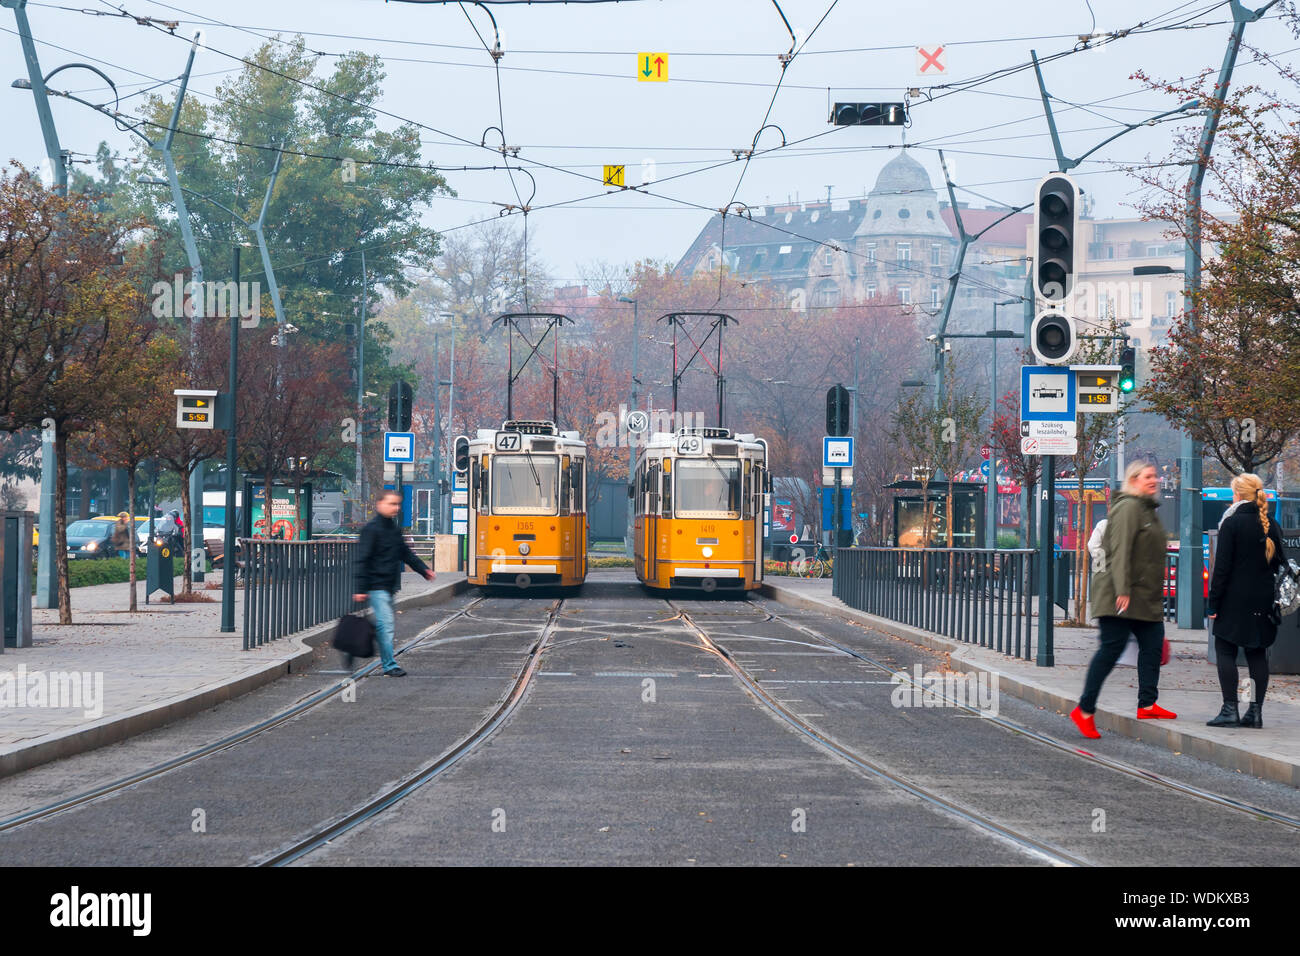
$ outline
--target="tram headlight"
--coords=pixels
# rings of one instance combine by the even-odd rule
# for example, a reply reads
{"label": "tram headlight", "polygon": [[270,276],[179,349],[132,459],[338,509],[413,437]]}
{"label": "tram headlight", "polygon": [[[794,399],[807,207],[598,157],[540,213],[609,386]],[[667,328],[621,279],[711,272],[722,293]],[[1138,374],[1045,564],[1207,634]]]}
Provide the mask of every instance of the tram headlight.
{"label": "tram headlight", "polygon": [[530,551],[530,545],[526,542],[521,542],[518,546],[518,550],[521,555],[528,555]]}

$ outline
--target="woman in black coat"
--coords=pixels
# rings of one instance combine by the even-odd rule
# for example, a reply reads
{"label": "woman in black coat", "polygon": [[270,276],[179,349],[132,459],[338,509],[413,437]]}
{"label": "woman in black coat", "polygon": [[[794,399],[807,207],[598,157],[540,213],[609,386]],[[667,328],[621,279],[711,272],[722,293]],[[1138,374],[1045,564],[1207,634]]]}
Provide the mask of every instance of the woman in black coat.
{"label": "woman in black coat", "polygon": [[[1220,714],[1208,722],[1209,726],[1262,727],[1262,703],[1267,688],[1268,668],[1266,650],[1277,638],[1277,621],[1273,614],[1274,596],[1274,574],[1285,558],[1281,537],[1275,523],[1269,520],[1267,500],[1259,477],[1248,473],[1237,476],[1232,482],[1234,502],[1220,522],[1213,576],[1209,590],[1207,612],[1212,621],[1218,672],[1224,704]],[[1244,651],[1253,689],[1245,717],[1239,716],[1237,655],[1239,649]]]}

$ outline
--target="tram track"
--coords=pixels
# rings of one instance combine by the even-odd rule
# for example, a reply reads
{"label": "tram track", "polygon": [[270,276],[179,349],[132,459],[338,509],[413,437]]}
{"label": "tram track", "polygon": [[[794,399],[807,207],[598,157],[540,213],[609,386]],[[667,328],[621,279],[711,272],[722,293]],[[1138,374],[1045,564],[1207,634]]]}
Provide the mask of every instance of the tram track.
{"label": "tram track", "polygon": [[727,648],[715,642],[687,611],[669,599],[665,601],[705,650],[717,657],[755,700],[818,748],[846,762],[864,775],[882,781],[919,799],[928,805],[994,837],[1011,843],[1027,853],[1056,866],[1078,867],[1091,865],[1063,850],[998,823],[974,810],[954,802],[880,765],[861,753],[839,742],[815,725],[788,708],[764,688],[733,656]]}
{"label": "tram track", "polygon": [[[968,702],[927,686],[925,693],[989,722],[1012,734],[1023,737],[1035,743],[1161,788],[1225,809],[1300,831],[1300,819],[1280,812],[1271,810],[1162,775],[1115,758],[1092,752],[1000,715],[991,715],[971,706]],[[910,686],[915,686],[915,680],[904,671],[899,671],[874,658],[775,612],[763,602],[751,601],[752,605],[766,615],[765,620],[777,622],[817,640],[826,646],[873,667]]]}
{"label": "tram track", "polygon": [[[345,678],[252,725],[211,743],[91,789],[15,815],[0,821],[0,834],[48,818],[166,774],[237,746],[258,736],[323,704],[380,666],[377,658]],[[421,645],[461,619],[473,617],[472,611],[486,600],[482,596],[473,600],[444,619],[423,630],[415,638],[395,649],[395,655],[400,655]]]}
{"label": "tram track", "polygon": [[524,698],[538,670],[559,622],[564,599],[559,597],[547,612],[547,616],[522,668],[510,685],[496,709],[468,734],[436,758],[404,776],[364,803],[322,825],[266,856],[253,861],[251,865],[262,867],[276,867],[289,865],[376,817],[448,770],[464,757],[478,749],[511,717]]}

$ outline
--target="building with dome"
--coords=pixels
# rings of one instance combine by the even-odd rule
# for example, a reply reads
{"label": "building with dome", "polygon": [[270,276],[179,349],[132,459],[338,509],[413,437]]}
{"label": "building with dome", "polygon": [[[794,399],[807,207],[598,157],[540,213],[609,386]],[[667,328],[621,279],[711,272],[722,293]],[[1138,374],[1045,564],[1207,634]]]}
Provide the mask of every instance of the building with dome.
{"label": "building with dome", "polygon": [[[942,201],[925,167],[904,149],[883,166],[872,189],[862,198],[771,205],[751,210],[752,218],[730,214],[724,235],[720,215],[712,218],[679,261],[675,271],[682,276],[717,270],[721,261],[744,280],[772,285],[784,291],[793,310],[821,309],[881,299],[932,311],[942,307],[958,243],[956,226],[949,203]],[[980,280],[961,284],[951,327],[961,327],[960,314],[979,308],[988,316],[986,300],[1024,291],[1024,244],[1033,216],[1021,212],[995,227],[968,250],[965,273]],[[959,204],[968,232],[975,233],[1011,210],[996,207],[975,208]]]}

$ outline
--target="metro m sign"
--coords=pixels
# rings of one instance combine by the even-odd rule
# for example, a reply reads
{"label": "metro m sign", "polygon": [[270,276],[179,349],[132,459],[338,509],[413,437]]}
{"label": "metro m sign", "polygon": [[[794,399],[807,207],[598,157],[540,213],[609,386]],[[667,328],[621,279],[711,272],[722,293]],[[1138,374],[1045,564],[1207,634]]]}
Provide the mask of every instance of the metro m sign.
{"label": "metro m sign", "polygon": [[946,47],[940,43],[927,47],[919,45],[916,49],[916,60],[917,74],[923,76],[932,76],[946,74]]}

